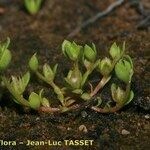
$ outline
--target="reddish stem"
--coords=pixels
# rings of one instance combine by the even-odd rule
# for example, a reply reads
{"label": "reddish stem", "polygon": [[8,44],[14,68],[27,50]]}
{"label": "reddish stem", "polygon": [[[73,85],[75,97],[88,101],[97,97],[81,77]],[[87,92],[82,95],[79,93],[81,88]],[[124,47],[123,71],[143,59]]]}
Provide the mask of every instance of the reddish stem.
{"label": "reddish stem", "polygon": [[111,76],[107,76],[109,77],[103,77],[102,79],[95,88],[90,94],[91,97],[95,96],[99,90],[103,88],[108,81],[110,80]]}
{"label": "reddish stem", "polygon": [[95,106],[92,106],[91,109],[97,112],[102,113],[114,113],[119,110],[124,106],[122,105],[116,105],[116,106],[109,108],[99,108]]}
{"label": "reddish stem", "polygon": [[43,106],[38,109],[39,112],[54,113],[59,113],[60,111],[60,109],[59,108],[45,107]]}
{"label": "reddish stem", "polygon": [[[61,113],[61,109],[60,108],[56,108],[48,107],[41,106],[38,110],[40,112],[53,113]],[[67,108],[70,110],[75,110],[81,107],[79,106],[81,105],[76,104],[74,105],[73,105]]]}

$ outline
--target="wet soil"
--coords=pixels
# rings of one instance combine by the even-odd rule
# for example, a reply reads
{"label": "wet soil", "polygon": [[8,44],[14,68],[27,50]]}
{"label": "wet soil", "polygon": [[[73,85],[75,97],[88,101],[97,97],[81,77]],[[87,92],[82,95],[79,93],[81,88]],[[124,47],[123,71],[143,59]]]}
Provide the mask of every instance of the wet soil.
{"label": "wet soil", "polygon": [[[74,149],[105,150],[114,150],[118,149],[123,150],[130,150],[134,149],[139,150],[146,150],[150,149],[150,116],[149,112],[150,108],[149,85],[150,72],[149,65],[150,37],[149,27],[142,28],[142,30],[138,30],[137,25],[146,17],[137,10],[137,6],[133,5],[132,1],[125,1],[127,2],[110,14],[82,31],[74,37],[69,39],[82,44],[93,42],[95,43],[98,51],[98,56],[100,57],[108,55],[108,51],[111,44],[115,41],[121,44],[125,40],[127,44],[127,53],[133,58],[135,67],[132,87],[135,94],[134,100],[131,104],[114,114],[108,114],[106,115],[97,113],[88,109],[78,112],[72,112],[65,114],[57,114],[53,115],[49,114],[39,114],[36,112],[25,109],[12,102],[9,94],[6,90],[0,103],[1,107],[0,112],[0,140],[16,140],[17,142],[29,140],[63,140],[68,139],[72,140],[77,139],[87,139],[94,140],[94,144],[90,147],[84,146],[63,146],[59,147],[55,146],[50,147],[46,146],[42,146],[26,147],[25,144],[16,146],[0,146],[0,149],[12,149],[16,150],[33,149],[44,150],[51,149],[70,150]],[[76,2],[69,0],[65,0],[45,1],[40,12],[35,16],[29,15],[25,10],[22,3],[18,0],[12,0],[8,1],[0,0],[0,40],[4,40],[8,35],[11,39],[11,43],[10,47],[13,57],[12,63],[6,73],[8,76],[13,75],[20,75],[26,71],[29,58],[37,51],[41,64],[48,63],[52,64],[59,63],[58,83],[62,84],[61,78],[65,69],[69,67],[68,60],[64,59],[61,53],[61,44],[64,39],[66,39],[68,34],[72,32],[75,27],[79,25],[85,20],[94,15],[98,12],[103,10],[114,1],[110,0],[103,1],[97,0],[80,0]],[[28,88],[27,92],[37,91],[45,86],[32,79],[31,83]],[[148,15],[150,8],[150,4],[148,0],[141,0],[145,11]],[[46,95],[50,98],[54,98],[54,95],[48,87],[44,87]],[[88,131],[84,132],[79,130],[80,125],[84,125]]]}

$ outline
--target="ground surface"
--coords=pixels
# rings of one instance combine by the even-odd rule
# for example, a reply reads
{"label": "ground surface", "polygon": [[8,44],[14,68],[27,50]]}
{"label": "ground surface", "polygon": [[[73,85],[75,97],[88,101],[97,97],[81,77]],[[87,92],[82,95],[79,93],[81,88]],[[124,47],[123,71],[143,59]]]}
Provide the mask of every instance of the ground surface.
{"label": "ground surface", "polygon": [[[90,139],[94,140],[94,145],[91,147],[51,147],[51,149],[62,149],[67,150],[78,149],[105,150],[112,149],[130,150],[134,149],[139,150],[146,150],[150,149],[150,116],[149,112],[150,108],[149,85],[149,64],[150,38],[150,33],[148,28],[143,26],[142,30],[137,30],[137,25],[143,20],[145,16],[139,12],[137,5],[127,1],[126,3],[104,18],[98,21],[93,25],[85,29],[74,37],[70,38],[81,44],[93,42],[96,44],[99,56],[107,55],[109,46],[115,41],[122,44],[122,41],[126,41],[127,45],[127,53],[129,53],[134,60],[135,72],[133,80],[133,89],[135,93],[134,102],[116,114],[111,114],[105,115],[96,113],[88,109],[78,113],[71,113],[59,115],[41,114],[37,114],[36,112],[26,111],[22,108],[12,102],[8,92],[6,91],[0,103],[1,107],[0,112],[0,139],[7,140],[25,141],[29,139],[32,140],[52,140],[77,139]],[[59,70],[60,70],[58,78],[60,83],[63,70],[70,64],[63,57],[61,53],[61,43],[73,29],[84,21],[98,12],[103,10],[114,1],[112,0],[101,1],[99,0],[80,0],[76,2],[69,0],[65,0],[45,1],[41,11],[37,16],[31,16],[26,13],[21,2],[16,0],[6,1],[0,0],[0,40],[4,40],[8,35],[11,39],[11,43],[10,48],[13,55],[13,60],[7,72],[7,76],[20,74],[26,71],[28,61],[34,52],[37,52],[42,63],[47,62],[52,64],[59,63]],[[31,149],[50,149],[46,146],[28,147],[22,145],[12,148],[16,150]],[[33,81],[27,91],[38,90],[43,86]],[[147,14],[150,9],[150,3],[146,0],[141,0],[142,3]],[[87,129],[86,133],[79,131],[79,125],[85,125]],[[53,98],[53,94],[48,93],[48,88],[45,88],[47,96]],[[0,149],[11,149],[11,148],[1,146]]]}

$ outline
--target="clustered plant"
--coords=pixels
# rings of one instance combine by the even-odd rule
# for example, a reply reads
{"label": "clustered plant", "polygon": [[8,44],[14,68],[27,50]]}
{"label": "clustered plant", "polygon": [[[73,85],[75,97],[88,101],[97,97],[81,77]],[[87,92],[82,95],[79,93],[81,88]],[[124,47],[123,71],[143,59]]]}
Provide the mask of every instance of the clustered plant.
{"label": "clustered plant", "polygon": [[[121,48],[115,43],[113,43],[109,50],[110,58],[106,57],[102,59],[97,59],[97,52],[95,44],[82,46],[70,41],[66,40],[62,44],[62,52],[67,59],[71,61],[72,66],[67,75],[64,79],[65,83],[64,87],[58,86],[55,80],[57,73],[58,64],[55,64],[53,67],[48,64],[44,64],[41,71],[39,68],[39,61],[36,54],[33,55],[29,61],[29,66],[30,70],[23,75],[22,77],[18,77],[12,76],[11,79],[7,79],[3,74],[2,76],[2,80],[4,84],[9,91],[12,95],[15,102],[23,106],[26,106],[40,112],[48,112],[52,113],[56,112],[60,112],[60,113],[87,107],[91,108],[91,109],[101,113],[110,113],[115,112],[119,110],[123,107],[131,102],[134,96],[134,94],[131,88],[131,81],[133,74],[133,64],[130,56],[125,54],[125,42]],[[50,86],[53,90],[56,95],[59,102],[59,107],[53,107],[52,101],[48,99],[43,96],[43,89],[41,89],[39,93],[32,92],[26,100],[24,97],[24,93],[29,82],[30,78],[30,71],[33,73],[41,80]],[[11,59],[11,52],[7,49],[10,42],[9,38],[6,42],[0,45],[0,70],[4,70],[8,65]],[[101,96],[99,96],[104,86],[109,82],[113,75],[114,71],[118,79],[122,81],[124,86],[122,87],[112,82],[111,91],[112,99],[108,100],[103,100]],[[93,71],[97,71],[99,75],[99,81],[95,87],[91,84],[89,80],[89,76],[92,75]]]}
{"label": "clustered plant", "polygon": [[[1,81],[2,83],[2,78],[1,77],[3,74],[5,70],[8,66],[11,60],[11,53],[8,49],[8,47],[10,43],[10,39],[8,37],[7,40],[4,42],[0,42],[0,76],[1,74],[0,79],[0,85],[2,88],[2,84]],[[3,90],[1,87],[0,99],[2,95],[2,90]]]}
{"label": "clustered plant", "polygon": [[40,9],[42,4],[42,0],[24,0],[24,5],[26,9],[29,13],[33,15],[37,13]]}

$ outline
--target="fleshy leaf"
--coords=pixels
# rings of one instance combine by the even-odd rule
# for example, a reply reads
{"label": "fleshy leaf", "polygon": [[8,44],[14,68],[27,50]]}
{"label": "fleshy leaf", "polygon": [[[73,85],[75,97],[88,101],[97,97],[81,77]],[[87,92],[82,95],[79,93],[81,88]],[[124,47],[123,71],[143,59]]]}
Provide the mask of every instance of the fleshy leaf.
{"label": "fleshy leaf", "polygon": [[91,62],[94,62],[96,58],[97,52],[96,54],[95,46],[93,50],[90,46],[86,45],[84,47],[84,55],[87,60]]}
{"label": "fleshy leaf", "polygon": [[29,66],[32,71],[37,71],[38,69],[39,64],[36,54],[36,52],[31,58],[29,62]]}
{"label": "fleshy leaf", "polygon": [[121,103],[123,102],[126,96],[125,94],[126,94],[124,90],[119,87],[118,87],[116,91],[116,102]]}
{"label": "fleshy leaf", "polygon": [[64,55],[73,61],[75,61],[80,58],[81,52],[81,47],[82,46],[78,45],[74,42],[71,43],[70,41],[66,40],[65,39],[62,45],[62,51]]}
{"label": "fleshy leaf", "polygon": [[96,47],[94,43],[92,43],[92,47],[95,53],[97,54]]}
{"label": "fleshy leaf", "polygon": [[39,96],[42,100],[42,96],[44,91],[42,88],[39,93]]}
{"label": "fleshy leaf", "polygon": [[106,57],[107,58],[102,59],[99,63],[98,68],[102,75],[104,76],[108,76],[110,73],[112,69],[112,63],[110,59]]}
{"label": "fleshy leaf", "polygon": [[82,94],[84,92],[80,89],[76,89],[72,91],[73,93],[78,94]]}
{"label": "fleshy leaf", "polygon": [[132,91],[130,91],[129,99],[128,100],[125,104],[126,106],[128,104],[133,100],[134,96],[134,92]]}
{"label": "fleshy leaf", "polygon": [[51,68],[48,64],[45,64],[43,67],[43,73],[46,79],[49,80],[53,80],[54,76],[53,70]]}
{"label": "fleshy leaf", "polygon": [[2,71],[6,69],[10,62],[12,57],[11,54],[11,52],[10,51],[6,49],[4,52],[3,51],[0,59],[0,70]]}
{"label": "fleshy leaf", "polygon": [[26,72],[22,78],[22,81],[24,85],[24,87],[25,89],[28,84],[30,79],[30,73],[28,71],[27,74]]}
{"label": "fleshy leaf", "polygon": [[101,97],[97,97],[97,100],[98,102],[96,106],[98,107],[99,106],[102,104],[102,100]]}
{"label": "fleshy leaf", "polygon": [[31,108],[34,109],[38,109],[40,106],[40,102],[41,104],[40,100],[41,102],[39,95],[33,92],[32,92],[29,97],[29,103]]}
{"label": "fleshy leaf", "polygon": [[115,58],[119,58],[120,56],[120,49],[117,45],[116,42],[114,42],[111,47],[109,52],[112,58],[114,59]]}
{"label": "fleshy leaf", "polygon": [[70,70],[68,73],[67,78],[64,78],[66,82],[70,85],[71,88],[75,89],[79,89],[81,85],[82,79],[82,75],[79,69],[75,68],[74,70]]}
{"label": "fleshy leaf", "polygon": [[64,40],[62,44],[62,51],[65,56],[67,56],[65,51],[67,51],[65,50],[71,46],[71,42],[67,40]]}
{"label": "fleshy leaf", "polygon": [[91,98],[90,94],[88,93],[83,93],[81,96],[82,99],[85,100],[90,100]]}
{"label": "fleshy leaf", "polygon": [[33,15],[37,13],[39,10],[41,6],[42,2],[42,0],[24,0],[24,2],[25,6],[29,13]]}
{"label": "fleshy leaf", "polygon": [[123,58],[125,58],[130,64],[133,69],[133,62],[130,56],[128,55],[124,55]]}
{"label": "fleshy leaf", "polygon": [[41,104],[45,107],[50,107],[50,104],[48,99],[44,98],[43,98],[41,103],[43,103]]}
{"label": "fleshy leaf", "polygon": [[55,76],[56,75],[58,66],[58,64],[55,64],[53,68],[53,72]]}
{"label": "fleshy leaf", "polygon": [[111,94],[114,101],[116,102],[116,92],[117,88],[116,84],[113,83],[111,86]]}
{"label": "fleshy leaf", "polygon": [[131,74],[132,68],[130,64],[130,63],[125,60],[121,60],[116,64],[115,68],[115,72],[118,78],[126,83],[128,83],[131,77]]}

